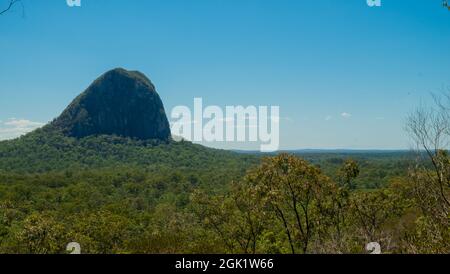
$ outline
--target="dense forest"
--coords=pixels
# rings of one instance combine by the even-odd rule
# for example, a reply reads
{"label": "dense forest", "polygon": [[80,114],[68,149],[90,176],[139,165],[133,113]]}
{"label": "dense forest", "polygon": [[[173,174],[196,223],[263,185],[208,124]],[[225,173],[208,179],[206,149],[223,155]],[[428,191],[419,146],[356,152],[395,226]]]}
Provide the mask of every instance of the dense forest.
{"label": "dense forest", "polygon": [[[295,152],[275,155],[247,154],[211,149],[187,142],[161,141],[142,141],[116,136],[94,136],[78,139],[61,135],[43,128],[15,140],[0,142],[0,253],[65,253],[67,242],[79,242],[83,253],[366,253],[365,246],[368,242],[379,242],[384,253],[449,253],[448,206],[442,198],[438,182],[424,153],[417,154],[404,152]],[[443,164],[440,175],[448,176],[450,159],[446,152],[438,150],[432,160]],[[444,185],[444,194],[448,196],[448,185]]]}
{"label": "dense forest", "polygon": [[[249,167],[258,163],[258,157],[211,149],[185,142],[162,141],[154,140],[143,141],[115,136],[95,136],[79,139],[64,136],[44,128],[15,140],[0,142],[0,251],[10,253],[59,253],[64,251],[66,242],[79,241],[86,253],[133,252],[193,252],[195,247],[189,247],[200,241],[183,237],[193,237],[199,229],[193,220],[190,197],[195,189],[209,190],[210,194],[225,193],[230,181],[241,178]],[[179,245],[181,239],[190,245]],[[205,248],[204,252],[211,251]]]}

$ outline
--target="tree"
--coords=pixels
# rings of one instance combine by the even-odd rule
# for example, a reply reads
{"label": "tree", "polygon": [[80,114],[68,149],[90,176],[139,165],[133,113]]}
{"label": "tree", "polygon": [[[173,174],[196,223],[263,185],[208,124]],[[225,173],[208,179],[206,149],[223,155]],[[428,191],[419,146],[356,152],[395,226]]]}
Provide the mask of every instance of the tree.
{"label": "tree", "polygon": [[123,216],[112,213],[108,211],[100,210],[86,213],[81,213],[68,217],[67,223],[71,223],[70,228],[67,228],[67,234],[70,240],[66,240],[66,242],[74,241],[81,244],[84,253],[105,254],[115,254],[123,252],[124,241],[129,238],[130,232],[134,227],[131,220]]}
{"label": "tree", "polygon": [[317,231],[319,236],[317,242],[316,247],[320,253],[346,253],[350,249],[346,247],[349,234],[348,232],[350,224],[349,220],[350,199],[352,192],[351,193],[347,187],[340,187],[332,183],[322,194],[322,198],[318,200],[317,204],[318,212],[321,216],[318,220]]}
{"label": "tree", "polygon": [[354,180],[358,177],[360,172],[359,167],[357,162],[351,159],[349,159],[345,161],[343,165],[338,172],[339,181],[340,185],[341,186],[350,190],[354,190],[356,187]]}
{"label": "tree", "polygon": [[434,96],[435,102],[435,106],[430,108],[422,107],[416,109],[408,118],[406,128],[414,142],[418,157],[418,161],[412,171],[412,177],[419,185],[421,180],[426,180],[429,187],[429,192],[435,192],[439,194],[436,198],[439,202],[445,216],[449,214],[450,204],[450,162],[447,151],[450,144],[450,94],[444,94],[444,96]]}
{"label": "tree", "polygon": [[366,243],[375,241],[381,243],[386,242],[390,242],[391,236],[386,233],[385,225],[391,218],[400,217],[403,211],[403,206],[397,198],[397,196],[388,189],[382,189],[369,192],[360,192],[353,194],[351,202],[351,211],[354,219],[358,234],[362,235],[364,243]]}
{"label": "tree", "polygon": [[[448,150],[450,145],[450,89],[449,92],[439,95],[434,95],[434,106],[417,108],[408,118],[406,128],[414,142],[417,158],[415,165],[411,168],[409,176],[411,180],[415,201],[420,210],[422,215],[417,219],[417,228],[411,237],[413,243],[411,249],[415,252],[432,252],[436,250],[449,250],[450,230],[450,158],[448,154]],[[438,245],[441,248],[435,249]]]}
{"label": "tree", "polygon": [[206,230],[212,231],[218,237],[220,242],[225,245],[226,249],[231,253],[235,252],[239,241],[236,237],[233,231],[235,223],[233,224],[234,220],[233,215],[233,209],[229,199],[225,196],[208,196],[203,191],[198,190],[193,193],[191,198],[194,205],[194,211],[202,226],[206,228]]}
{"label": "tree", "polygon": [[230,194],[219,196],[209,197],[203,193],[198,191],[194,192],[192,198],[196,206],[196,213],[205,227],[215,233],[230,252],[235,253],[253,254],[257,253],[257,245],[261,235],[265,228],[266,220],[265,212],[256,192],[256,190],[245,181],[237,183],[232,183]]}
{"label": "tree", "polygon": [[47,214],[33,213],[24,220],[23,227],[16,235],[18,247],[23,247],[25,250],[19,250],[19,253],[40,254],[49,254],[62,253],[65,247],[65,243],[68,243],[65,233],[64,225],[54,220],[54,218]]}
{"label": "tree", "polygon": [[272,214],[277,218],[284,228],[291,252],[294,254],[299,250],[303,253],[307,253],[312,239],[316,232],[316,225],[320,216],[316,208],[318,201],[327,197],[325,189],[329,187],[331,183],[328,178],[321,173],[320,169],[297,157],[286,154],[281,154],[276,157],[264,159],[261,166],[247,175],[246,180],[250,181],[257,188],[258,194],[265,201],[270,214]]}
{"label": "tree", "polygon": [[264,202],[258,194],[257,188],[244,179],[244,182],[233,183],[232,188],[231,197],[237,210],[240,221],[237,222],[238,225],[241,224],[239,230],[243,232],[247,239],[244,246],[241,244],[245,253],[251,253],[255,254],[257,251],[257,244],[259,239],[267,224],[267,214],[264,207]]}

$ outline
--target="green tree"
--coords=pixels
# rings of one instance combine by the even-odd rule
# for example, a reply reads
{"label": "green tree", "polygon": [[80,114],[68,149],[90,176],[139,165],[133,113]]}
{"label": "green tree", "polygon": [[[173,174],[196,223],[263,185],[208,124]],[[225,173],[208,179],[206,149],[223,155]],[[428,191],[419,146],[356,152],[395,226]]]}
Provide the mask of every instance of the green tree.
{"label": "green tree", "polygon": [[51,216],[49,214],[33,213],[24,220],[22,228],[16,235],[17,245],[19,253],[40,254],[53,254],[62,253],[65,248],[65,244],[67,244],[67,238],[65,234],[65,228],[63,224],[57,221]]}
{"label": "green tree", "polygon": [[359,176],[360,172],[359,166],[357,162],[351,159],[347,159],[344,163],[338,172],[339,182],[341,186],[346,188],[350,190],[352,190],[356,189],[356,186],[355,179]]}
{"label": "green tree", "polygon": [[300,252],[307,253],[312,239],[317,231],[316,225],[321,217],[317,210],[317,205],[320,200],[326,198],[327,190],[332,184],[328,178],[321,173],[320,169],[297,157],[286,154],[281,154],[278,156],[264,159],[260,167],[250,172],[246,178],[249,181],[257,188],[258,194],[264,199],[270,214],[274,215],[280,222],[284,228],[291,252],[294,253]]}
{"label": "green tree", "polygon": [[392,191],[388,189],[382,189],[368,192],[364,191],[353,193],[351,200],[351,212],[354,219],[355,231],[355,235],[360,236],[361,238],[361,246],[364,246],[364,243],[373,242],[378,242],[381,244],[385,244],[385,248],[389,249],[388,245],[392,239],[392,234],[388,233],[387,225],[391,220],[399,218],[403,213],[404,205]]}
{"label": "green tree", "polygon": [[209,197],[202,192],[194,192],[192,199],[196,206],[196,212],[205,227],[215,232],[230,253],[236,253],[253,254],[257,253],[257,245],[266,224],[266,213],[264,210],[255,188],[244,180],[244,182],[232,184],[230,193],[226,195],[220,196]]}

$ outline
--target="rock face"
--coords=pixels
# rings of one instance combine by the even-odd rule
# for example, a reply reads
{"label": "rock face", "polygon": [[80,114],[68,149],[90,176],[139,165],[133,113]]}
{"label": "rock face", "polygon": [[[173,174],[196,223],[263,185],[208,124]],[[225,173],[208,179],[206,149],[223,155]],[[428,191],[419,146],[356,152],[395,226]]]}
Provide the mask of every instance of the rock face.
{"label": "rock face", "polygon": [[50,126],[62,131],[65,134],[74,137],[80,138],[92,135],[116,135],[140,139],[151,139],[168,140],[171,136],[169,123],[166,116],[163,104],[152,83],[144,74],[136,71],[129,71],[122,69],[114,69],[104,74],[92,83],[87,90],[78,96]]}

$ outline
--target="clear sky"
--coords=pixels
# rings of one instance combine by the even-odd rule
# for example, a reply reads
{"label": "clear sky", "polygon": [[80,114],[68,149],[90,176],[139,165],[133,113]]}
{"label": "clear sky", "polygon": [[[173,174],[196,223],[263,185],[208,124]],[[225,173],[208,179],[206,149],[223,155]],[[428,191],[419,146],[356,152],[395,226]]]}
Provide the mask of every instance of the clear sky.
{"label": "clear sky", "polygon": [[[53,119],[98,76],[109,69],[120,67],[144,72],[155,84],[169,114],[173,106],[184,105],[193,106],[193,97],[202,97],[205,105],[280,105],[281,149],[316,148],[364,148],[387,149],[408,148],[409,142],[403,128],[405,117],[413,108],[429,98],[430,92],[439,92],[450,85],[450,11],[442,7],[441,0],[382,0],[382,7],[369,8],[364,0],[82,0],[81,8],[69,8],[64,0],[23,0],[23,6],[17,6],[10,12],[0,16],[0,139],[10,138]],[[250,144],[212,144],[224,148],[253,149]],[[7,1],[0,0],[0,5],[5,6]]]}

